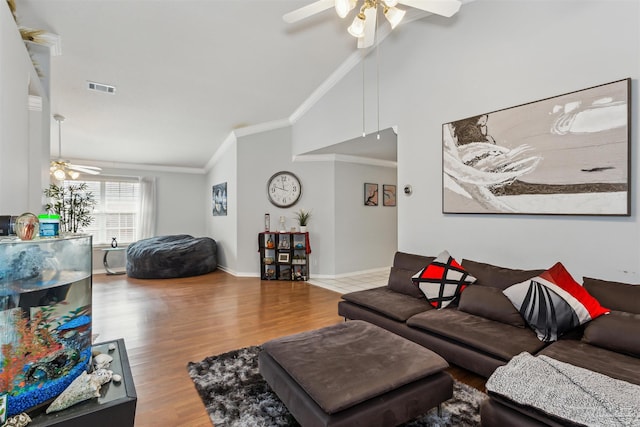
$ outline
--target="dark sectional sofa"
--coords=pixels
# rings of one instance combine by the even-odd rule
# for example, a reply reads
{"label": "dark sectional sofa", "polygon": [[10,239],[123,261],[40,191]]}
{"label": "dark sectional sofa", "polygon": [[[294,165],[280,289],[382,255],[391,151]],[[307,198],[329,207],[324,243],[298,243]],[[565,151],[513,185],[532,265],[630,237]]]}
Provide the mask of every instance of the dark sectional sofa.
{"label": "dark sectional sofa", "polygon": [[[635,384],[640,384],[640,286],[588,278],[584,278],[583,287],[605,307],[612,310],[611,314],[599,317],[571,331],[553,343],[541,342],[501,290],[541,274],[545,269],[531,270],[511,269],[465,259],[461,262],[462,267],[478,280],[462,292],[456,306],[437,310],[430,305],[418,287],[412,283],[411,277],[431,262],[435,258],[399,252],[395,255],[387,286],[345,294],[339,304],[337,312],[346,319],[368,321],[435,351],[451,363],[486,377],[490,376],[497,367],[507,364],[511,358],[523,352],[535,355],[541,354]],[[566,421],[555,419],[539,411],[512,403],[492,395],[481,407],[483,426],[567,425]]]}

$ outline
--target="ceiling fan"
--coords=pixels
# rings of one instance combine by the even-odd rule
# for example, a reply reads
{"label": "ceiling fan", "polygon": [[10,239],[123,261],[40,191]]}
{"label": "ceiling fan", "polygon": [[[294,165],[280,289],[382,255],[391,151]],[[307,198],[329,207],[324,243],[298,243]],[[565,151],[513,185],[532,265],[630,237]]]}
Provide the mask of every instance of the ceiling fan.
{"label": "ceiling fan", "polygon": [[347,31],[358,40],[358,48],[365,48],[373,45],[375,41],[376,24],[379,7],[393,30],[404,17],[406,11],[395,6],[400,4],[442,16],[450,17],[457,13],[461,5],[461,0],[317,0],[312,3],[288,13],[283,16],[284,21],[288,23],[296,22],[333,7],[340,18],[345,18],[357,5],[362,4]]}
{"label": "ceiling fan", "polygon": [[80,175],[80,173],[84,173],[94,175],[98,175],[102,168],[97,167],[72,164],[61,158],[61,123],[66,119],[63,115],[56,114],[52,117],[58,122],[58,137],[59,147],[57,160],[52,160],[50,164],[50,172],[53,177],[60,181],[69,178],[76,180]]}

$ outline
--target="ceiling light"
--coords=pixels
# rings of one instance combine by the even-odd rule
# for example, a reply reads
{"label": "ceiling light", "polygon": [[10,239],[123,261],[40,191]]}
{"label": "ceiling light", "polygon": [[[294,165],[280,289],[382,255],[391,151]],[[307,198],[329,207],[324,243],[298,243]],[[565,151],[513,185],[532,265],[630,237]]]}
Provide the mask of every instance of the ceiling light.
{"label": "ceiling light", "polygon": [[365,22],[366,16],[361,12],[357,14],[352,23],[348,28],[348,33],[355,37],[360,39],[364,34]]}
{"label": "ceiling light", "polygon": [[385,15],[392,29],[398,25],[405,15],[405,11],[395,7],[400,4],[416,9],[449,18],[458,12],[463,0],[316,0],[311,3],[283,15],[283,20],[288,23],[296,22],[332,8],[336,11],[340,18],[345,18],[351,10],[361,5],[358,13],[348,28],[348,32],[358,39],[357,44],[358,48],[367,48],[377,43],[378,17],[380,12]]}
{"label": "ceiling light", "polygon": [[393,7],[384,7],[384,15],[387,19],[390,24],[392,29],[393,29],[400,23],[404,16],[406,12],[397,8],[392,6]]}
{"label": "ceiling light", "polygon": [[345,18],[352,9],[356,6],[357,2],[356,0],[335,0],[335,8],[337,13],[340,18]]}
{"label": "ceiling light", "polygon": [[[357,14],[348,30],[351,35],[359,39],[365,37],[365,33],[375,34],[375,30],[371,32],[367,32],[367,25],[375,25],[378,7],[383,8],[383,13],[393,29],[401,22],[406,12],[395,7],[399,0],[364,0],[358,14]],[[335,0],[336,11],[340,17],[346,16],[349,11],[356,5],[357,1],[350,0],[350,4],[348,0]],[[374,21],[370,23],[367,19],[367,13],[371,11],[375,12],[368,15]],[[371,39],[370,43],[365,43],[365,47],[370,45],[374,42]]]}
{"label": "ceiling light", "polygon": [[68,179],[76,179],[80,176],[80,172],[96,175],[100,173],[101,168],[97,167],[77,165],[71,164],[61,158],[61,124],[66,118],[56,113],[53,117],[58,123],[58,141],[59,145],[58,156],[58,160],[52,160],[50,164],[50,173],[56,180],[61,181]]}
{"label": "ceiling light", "polygon": [[65,179],[66,175],[65,171],[61,167],[55,166],[53,166],[52,169],[52,174],[56,180],[57,180],[61,181]]}

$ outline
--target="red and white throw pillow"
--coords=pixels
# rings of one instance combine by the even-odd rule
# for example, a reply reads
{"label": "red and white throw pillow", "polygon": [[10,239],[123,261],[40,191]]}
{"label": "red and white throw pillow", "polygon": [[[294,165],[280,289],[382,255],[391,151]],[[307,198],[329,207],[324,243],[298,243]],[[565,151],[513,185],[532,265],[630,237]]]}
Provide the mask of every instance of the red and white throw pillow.
{"label": "red and white throw pillow", "polygon": [[572,277],[562,264],[558,262],[553,267],[539,275],[523,282],[511,286],[503,291],[528,324],[536,333],[539,339],[543,341],[555,341],[564,333],[601,315],[609,313],[609,310],[605,308],[580,285]]}
{"label": "red and white throw pillow", "polygon": [[412,277],[413,282],[425,295],[431,305],[438,309],[447,307],[458,297],[465,287],[475,282],[476,278],[467,273],[462,267],[447,251],[443,251],[436,259]]}

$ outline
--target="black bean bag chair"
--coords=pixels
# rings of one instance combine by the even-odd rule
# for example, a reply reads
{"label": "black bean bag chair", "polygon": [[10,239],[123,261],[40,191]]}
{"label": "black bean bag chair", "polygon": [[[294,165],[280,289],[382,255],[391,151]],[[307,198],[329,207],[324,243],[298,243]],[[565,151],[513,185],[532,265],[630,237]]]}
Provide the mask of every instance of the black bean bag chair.
{"label": "black bean bag chair", "polygon": [[191,235],[179,235],[159,236],[141,240],[129,245],[126,252],[127,260],[126,270],[128,277],[144,279],[161,279],[194,276],[209,273],[217,268],[217,249],[216,242],[212,239],[207,237],[195,238]]}

